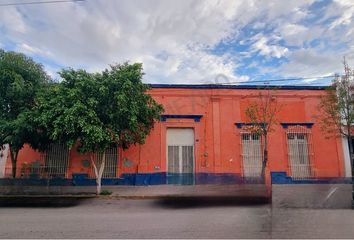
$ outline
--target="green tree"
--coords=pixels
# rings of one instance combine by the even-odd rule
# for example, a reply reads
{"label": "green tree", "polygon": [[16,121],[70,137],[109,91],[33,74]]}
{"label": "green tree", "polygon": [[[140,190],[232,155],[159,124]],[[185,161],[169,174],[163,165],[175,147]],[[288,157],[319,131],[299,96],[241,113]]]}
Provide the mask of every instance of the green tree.
{"label": "green tree", "polygon": [[34,106],[35,98],[38,92],[42,90],[45,85],[50,81],[50,77],[45,72],[42,65],[35,62],[30,58],[20,53],[10,52],[6,52],[0,49],[0,148],[3,148],[6,143],[9,146],[12,165],[12,176],[16,178],[16,167],[18,154],[23,145],[28,143],[36,147],[38,146],[37,139],[38,135],[36,129],[30,116],[32,107]]}
{"label": "green tree", "polygon": [[251,124],[245,128],[249,131],[249,132],[260,136],[263,142],[262,146],[263,150],[263,155],[261,175],[264,179],[265,175],[265,169],[267,165],[268,161],[268,139],[269,133],[273,131],[275,126],[278,121],[277,116],[280,111],[281,106],[277,102],[274,95],[274,89],[266,88],[268,89],[263,90],[258,93],[256,101],[252,102],[245,110],[247,122]]}
{"label": "green tree", "polygon": [[115,147],[127,148],[133,144],[143,144],[146,137],[150,132],[163,109],[161,105],[157,103],[145,92],[149,89],[148,85],[142,83],[143,72],[141,64],[124,64],[112,66],[101,73],[92,74],[82,70],[63,70],[60,74],[63,80],[58,84],[54,84],[39,96],[36,111],[36,121],[41,127],[41,131],[46,131],[51,140],[63,143],[71,147],[78,142],[77,150],[82,153],[90,153],[91,161],[95,171],[98,195],[101,191],[101,180],[105,163],[105,152],[108,148]]}
{"label": "green tree", "polygon": [[[344,67],[344,74],[340,76],[338,74],[333,81],[331,86],[326,90],[326,94],[322,96],[318,106],[320,115],[318,117],[320,121],[320,125],[323,132],[327,134],[327,137],[342,137],[346,138],[348,142],[352,176],[354,178],[354,152],[352,142],[353,144],[354,106],[354,69],[350,68],[344,57],[343,63]],[[353,187],[353,194],[352,198],[354,204],[354,184]]]}

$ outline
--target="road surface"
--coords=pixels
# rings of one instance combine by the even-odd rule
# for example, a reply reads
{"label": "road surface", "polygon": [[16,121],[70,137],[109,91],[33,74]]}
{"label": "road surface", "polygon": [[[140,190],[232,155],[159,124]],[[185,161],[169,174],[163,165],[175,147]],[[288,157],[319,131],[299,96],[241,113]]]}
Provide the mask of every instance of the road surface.
{"label": "road surface", "polygon": [[348,209],[315,209],[275,207],[269,204],[257,205],[236,205],[231,202],[212,202],[211,203],[171,201],[145,200],[124,200],[90,199],[76,206],[69,207],[17,208],[19,207],[0,208],[0,238],[354,238],[354,210]]}

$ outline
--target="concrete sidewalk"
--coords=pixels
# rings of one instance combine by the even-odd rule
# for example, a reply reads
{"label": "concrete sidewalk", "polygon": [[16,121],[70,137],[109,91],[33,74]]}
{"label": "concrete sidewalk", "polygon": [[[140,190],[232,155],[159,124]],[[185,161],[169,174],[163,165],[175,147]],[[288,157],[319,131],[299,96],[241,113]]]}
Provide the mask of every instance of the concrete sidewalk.
{"label": "concrete sidewalk", "polygon": [[[227,199],[241,203],[263,203],[272,201],[273,206],[284,208],[340,208],[344,209],[351,208],[351,204],[352,184],[284,184],[272,186],[272,195],[270,196],[265,185],[261,184],[231,184],[229,185],[161,185],[139,186],[124,186],[120,185],[110,186],[103,186],[102,189],[111,191],[113,195],[105,196],[100,196],[100,199],[151,199],[176,198],[180,199],[197,198],[202,200]],[[95,197],[96,186],[53,186],[49,187],[37,186],[0,186],[0,199],[7,201],[12,197],[17,199],[26,198],[31,201],[35,198],[49,199],[51,201],[56,198],[65,198],[76,197],[80,198],[91,197]]]}
{"label": "concrete sidewalk", "polygon": [[[264,184],[231,184],[229,185],[161,185],[139,186],[124,186],[120,185],[110,186],[103,186],[102,189],[111,191],[112,193],[111,197],[120,198],[150,198],[173,197],[243,197],[247,198],[260,197],[265,198],[270,197]],[[93,194],[97,191],[95,186],[52,186],[48,187],[38,186],[0,186],[0,195],[69,195],[84,195]]]}
{"label": "concrete sidewalk", "polygon": [[169,185],[147,186],[141,186],[131,187],[125,186],[111,187],[107,187],[103,188],[113,192],[112,196],[116,197],[127,198],[147,198],[170,197],[199,197],[203,198],[212,197],[227,197],[250,198],[268,198],[270,197],[264,184],[232,184],[228,185]]}

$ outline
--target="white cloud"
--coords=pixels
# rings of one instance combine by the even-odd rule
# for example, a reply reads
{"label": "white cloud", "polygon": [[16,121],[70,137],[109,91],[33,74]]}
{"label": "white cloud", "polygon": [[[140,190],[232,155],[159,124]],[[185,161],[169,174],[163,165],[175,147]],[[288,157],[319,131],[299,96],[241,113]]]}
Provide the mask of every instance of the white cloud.
{"label": "white cloud", "polygon": [[[277,29],[287,44],[299,47],[301,49],[296,49],[291,51],[288,56],[288,62],[282,65],[279,69],[279,73],[284,76],[292,77],[296,76],[303,77],[312,77],[332,75],[336,73],[343,73],[343,68],[342,61],[345,56],[352,67],[354,63],[354,55],[352,52],[352,46],[354,46],[354,2],[350,0],[335,0],[327,5],[324,11],[324,15],[320,17],[318,21],[314,21],[313,25],[309,26],[291,24],[290,26],[285,24]],[[317,43],[312,46],[307,44],[316,39]],[[316,80],[316,78],[305,80],[309,82]],[[328,82],[328,79],[323,80]]]}
{"label": "white cloud", "polygon": [[[330,72],[339,66],[341,56],[349,51],[322,51],[329,46],[322,43],[314,47],[307,46],[309,42],[318,39],[334,43],[343,42],[349,46],[354,46],[354,34],[352,20],[354,12],[351,1],[340,1],[330,4],[321,21],[332,19],[330,23],[335,26],[336,32],[328,30],[326,25],[317,24],[310,26],[302,21],[311,15],[308,8],[314,1],[310,0],[288,1],[259,1],[255,0],[243,1],[226,0],[220,1],[216,0],[196,1],[189,0],[179,1],[166,0],[132,1],[95,0],[76,3],[30,5],[18,7],[0,8],[0,42],[4,45],[9,42],[17,50],[33,56],[38,56],[63,67],[85,68],[91,71],[98,71],[113,63],[120,63],[128,60],[142,62],[146,73],[145,82],[191,83],[212,82],[221,74],[231,81],[248,81],[249,76],[237,74],[237,68],[243,65],[243,59],[259,55],[271,59],[287,58],[288,62],[279,68],[272,71],[288,76],[301,73],[306,74]],[[226,52],[216,54],[212,51],[219,43],[230,44],[236,43],[250,44],[250,49],[236,52],[233,56]],[[313,65],[315,56],[323,57],[327,64]],[[47,63],[47,68],[53,76],[58,69]],[[256,31],[249,37],[245,37],[244,31]],[[294,50],[290,47],[294,47],[307,50]],[[259,63],[259,68],[268,69]]]}
{"label": "white cloud", "polygon": [[293,53],[291,57],[289,62],[281,67],[280,72],[285,76],[289,76],[293,77],[296,76],[303,77],[301,76],[312,77],[327,76],[332,75],[336,73],[342,72],[343,67],[342,63],[343,57],[345,55],[349,63],[354,63],[354,54],[344,54],[340,57],[337,56],[330,53],[322,52],[317,52],[312,49],[302,49]]}
{"label": "white cloud", "polygon": [[280,28],[281,35],[288,44],[298,46],[298,45],[302,45],[305,40],[306,40],[306,36],[309,32],[309,30],[307,27],[300,25],[290,23],[288,24],[283,24]]}
{"label": "white cloud", "polygon": [[39,55],[49,57],[53,57],[53,54],[51,52],[40,49],[35,47],[29,46],[29,45],[25,43],[20,43],[22,44],[18,44],[16,48],[16,51],[24,53],[30,55]]}
{"label": "white cloud", "polygon": [[268,57],[269,56],[279,58],[285,56],[288,51],[288,49],[277,44],[278,40],[279,40],[277,36],[273,36],[272,39],[266,37],[261,34],[255,36],[255,41],[252,45],[252,51],[257,52],[261,53],[260,54]]}
{"label": "white cloud", "polygon": [[[25,22],[26,34],[20,34],[24,31],[9,32],[7,36],[15,41],[18,50],[29,54],[48,55],[49,51],[55,57],[51,59],[64,66],[82,67],[92,70],[102,69],[110,63],[130,60],[143,62],[148,81],[203,81],[217,72],[237,78],[232,69],[233,64],[222,56],[216,56],[208,53],[208,49],[214,46],[232,33],[232,24],[239,4],[234,2],[221,2],[217,1],[201,2],[186,1],[182,2],[149,1],[145,2],[88,1],[81,4],[62,4],[60,8],[53,5],[46,5],[17,8],[21,10],[10,9],[17,13],[16,18],[17,22]],[[156,59],[156,55],[163,50],[170,56],[165,60]]]}
{"label": "white cloud", "polygon": [[333,9],[337,9],[339,10],[336,15],[339,16],[336,20],[331,23],[330,28],[331,29],[335,28],[341,25],[348,25],[353,22],[354,12],[354,2],[350,0],[335,0],[333,5],[336,4],[336,7]]}
{"label": "white cloud", "polygon": [[0,29],[3,28],[8,34],[15,33],[20,33],[25,34],[28,30],[25,22],[20,12],[15,9],[17,8],[9,7],[3,7],[0,11]]}

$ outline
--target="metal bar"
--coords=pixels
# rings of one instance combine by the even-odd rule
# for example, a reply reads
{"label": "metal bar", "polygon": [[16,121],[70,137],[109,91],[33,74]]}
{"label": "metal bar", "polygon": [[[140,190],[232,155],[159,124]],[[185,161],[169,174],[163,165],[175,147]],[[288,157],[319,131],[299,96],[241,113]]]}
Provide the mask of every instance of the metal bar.
{"label": "metal bar", "polygon": [[295,179],[310,179],[313,175],[312,162],[311,158],[313,158],[312,143],[312,137],[311,130],[302,126],[298,125],[294,125],[289,127],[286,132],[288,151],[289,165],[291,176]]}
{"label": "metal bar", "polygon": [[262,138],[257,134],[248,132],[243,130],[240,135],[241,137],[242,164],[243,174],[244,177],[261,177],[262,161],[263,154],[262,147],[263,149]]}

